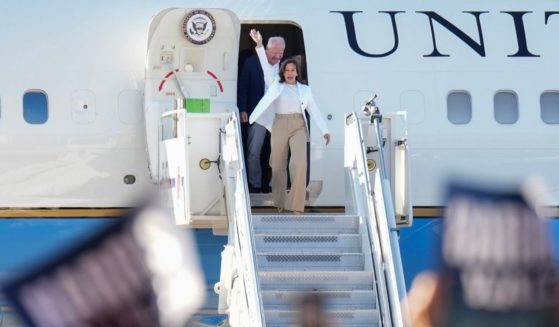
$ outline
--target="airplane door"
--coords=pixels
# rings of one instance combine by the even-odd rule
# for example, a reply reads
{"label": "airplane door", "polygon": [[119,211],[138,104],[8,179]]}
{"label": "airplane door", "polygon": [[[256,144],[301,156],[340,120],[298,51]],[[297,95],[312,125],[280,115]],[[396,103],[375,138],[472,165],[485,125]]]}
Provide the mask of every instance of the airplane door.
{"label": "airplane door", "polygon": [[159,12],[150,22],[147,53],[144,114],[149,157],[150,171],[154,182],[160,182],[158,145],[162,133],[171,129],[170,126],[160,125],[160,117],[165,112],[176,109],[179,98],[184,99],[183,105],[187,112],[215,113],[236,111],[237,72],[240,25],[238,17],[231,11],[224,9],[187,9],[171,8]]}
{"label": "airplane door", "polygon": [[220,153],[220,135],[224,117],[229,117],[226,113],[236,111],[237,75],[240,22],[233,12],[223,9],[181,9],[173,8],[161,11],[150,21],[146,65],[144,103],[145,124],[150,172],[154,183],[170,190],[167,194],[169,202],[173,204],[177,224],[194,224],[198,227],[224,228],[216,225],[226,222],[225,215],[226,210],[223,198],[223,188],[218,165]]}

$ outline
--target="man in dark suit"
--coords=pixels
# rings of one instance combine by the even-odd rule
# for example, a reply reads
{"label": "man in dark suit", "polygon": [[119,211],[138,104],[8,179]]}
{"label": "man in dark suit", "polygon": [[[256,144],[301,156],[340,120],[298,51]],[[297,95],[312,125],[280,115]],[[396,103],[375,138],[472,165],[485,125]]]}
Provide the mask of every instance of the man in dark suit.
{"label": "man in dark suit", "polygon": [[[238,82],[237,104],[239,108],[241,123],[248,123],[248,118],[264,94],[270,84],[272,83],[275,76],[265,76],[259,59],[257,55],[253,55],[245,61]],[[266,138],[269,133],[266,128],[256,123],[249,126],[247,146],[247,173],[250,193],[270,192],[269,184],[270,174],[263,174],[263,170],[268,170],[269,154],[268,149],[268,157],[261,160],[263,154],[263,147]],[[285,40],[281,37],[271,37],[268,41],[265,53],[267,64],[271,66],[272,71],[277,75],[279,71],[279,64],[285,49]],[[251,36],[257,44],[262,43],[260,33],[251,30]]]}

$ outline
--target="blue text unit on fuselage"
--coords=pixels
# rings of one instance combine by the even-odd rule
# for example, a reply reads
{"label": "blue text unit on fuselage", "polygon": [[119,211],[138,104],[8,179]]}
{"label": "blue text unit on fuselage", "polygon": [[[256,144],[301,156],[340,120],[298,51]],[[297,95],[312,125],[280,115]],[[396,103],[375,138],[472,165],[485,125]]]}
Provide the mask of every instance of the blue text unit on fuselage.
{"label": "blue text unit on fuselage", "polygon": [[[456,36],[481,57],[486,57],[486,52],[483,31],[482,15],[490,15],[495,13],[488,11],[463,11],[462,13],[472,16],[476,23],[478,35],[478,41],[471,37],[454,24],[435,11],[414,11],[415,14],[425,15],[429,22],[431,36],[433,49],[431,53],[421,55],[424,57],[449,57],[452,55],[443,53],[439,50],[437,42],[437,34],[434,25],[436,23]],[[349,45],[353,51],[362,56],[374,58],[379,58],[389,56],[396,52],[399,45],[399,41],[397,17],[400,14],[409,14],[409,12],[403,11],[378,11],[379,14],[388,15],[391,22],[393,34],[393,48],[384,52],[374,53],[365,50],[360,47],[357,40],[356,27],[354,20],[355,14],[368,14],[361,11],[330,11],[334,14],[339,14],[343,17]],[[518,48],[516,52],[511,54],[504,54],[508,57],[540,57],[540,55],[529,50],[528,43],[528,37],[525,27],[524,16],[528,14],[536,14],[531,11],[501,11],[496,14],[505,15],[509,15],[511,19],[511,24],[507,31],[515,34]],[[559,14],[559,11],[543,11],[542,24],[547,25],[551,16]]]}

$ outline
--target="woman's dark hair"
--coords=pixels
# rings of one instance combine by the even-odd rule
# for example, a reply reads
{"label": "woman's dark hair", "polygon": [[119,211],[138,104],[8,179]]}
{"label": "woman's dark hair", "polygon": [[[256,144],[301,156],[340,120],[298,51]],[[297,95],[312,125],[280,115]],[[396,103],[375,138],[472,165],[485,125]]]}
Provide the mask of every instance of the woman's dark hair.
{"label": "woman's dark hair", "polygon": [[284,83],[285,82],[284,73],[287,65],[291,63],[295,65],[297,76],[296,78],[297,82],[301,82],[301,74],[299,66],[298,61],[292,58],[286,59],[288,60],[283,61],[280,67],[279,71],[280,83]]}

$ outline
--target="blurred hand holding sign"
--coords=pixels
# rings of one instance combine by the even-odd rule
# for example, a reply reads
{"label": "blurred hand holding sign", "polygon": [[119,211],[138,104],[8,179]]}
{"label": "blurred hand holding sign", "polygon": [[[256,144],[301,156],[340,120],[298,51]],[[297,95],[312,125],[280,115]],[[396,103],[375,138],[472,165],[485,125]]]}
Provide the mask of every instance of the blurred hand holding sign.
{"label": "blurred hand holding sign", "polygon": [[48,264],[6,286],[4,291],[20,312],[25,322],[31,326],[137,326],[183,326],[204,302],[205,284],[200,269],[194,242],[187,230],[176,228],[170,215],[162,209],[146,206],[131,212],[105,230]]}
{"label": "blurred hand holding sign", "polygon": [[495,190],[454,183],[448,188],[440,257],[443,265],[438,272],[422,273],[414,282],[408,296],[410,319],[409,325],[416,327],[437,326],[513,326],[517,327],[556,326],[558,322],[557,270],[546,224],[538,215],[533,190],[522,188],[518,190]]}

